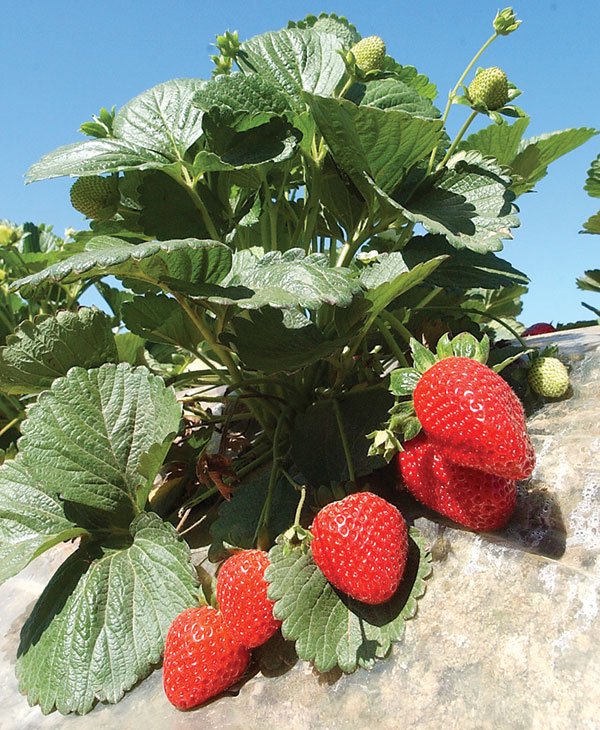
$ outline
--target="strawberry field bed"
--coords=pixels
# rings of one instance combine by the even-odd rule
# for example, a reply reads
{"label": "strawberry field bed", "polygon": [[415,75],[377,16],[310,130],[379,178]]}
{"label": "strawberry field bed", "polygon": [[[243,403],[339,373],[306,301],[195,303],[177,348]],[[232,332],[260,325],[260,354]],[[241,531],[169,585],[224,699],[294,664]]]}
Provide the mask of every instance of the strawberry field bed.
{"label": "strawberry field bed", "polygon": [[[596,605],[600,551],[597,534],[600,485],[596,462],[600,393],[600,328],[563,332],[554,338],[572,363],[573,396],[570,400],[547,405],[527,422],[539,457],[532,480],[520,493],[514,517],[503,532],[481,537],[447,523],[443,529],[432,516],[409,512],[432,551],[434,571],[418,619],[408,624],[406,634],[389,659],[368,673],[327,673],[320,682],[308,663],[298,662],[289,648],[261,659],[262,670],[245,683],[238,694],[227,695],[191,714],[181,714],[165,702],[159,670],[116,706],[100,706],[84,717],[42,716],[38,709],[24,706],[14,678],[14,661],[20,628],[50,574],[66,556],[48,552],[4,586],[1,619],[8,630],[1,644],[0,680],[5,688],[0,704],[3,727],[39,730],[73,726],[89,730],[143,723],[151,727],[196,728],[199,714],[205,727],[246,728],[249,717],[268,729],[282,724],[304,730],[328,727],[352,728],[374,722],[384,728],[397,728],[397,718],[437,730],[442,724],[475,727],[563,726],[567,725],[592,726],[599,699],[597,634],[600,628]],[[546,714],[552,705],[552,722]]]}

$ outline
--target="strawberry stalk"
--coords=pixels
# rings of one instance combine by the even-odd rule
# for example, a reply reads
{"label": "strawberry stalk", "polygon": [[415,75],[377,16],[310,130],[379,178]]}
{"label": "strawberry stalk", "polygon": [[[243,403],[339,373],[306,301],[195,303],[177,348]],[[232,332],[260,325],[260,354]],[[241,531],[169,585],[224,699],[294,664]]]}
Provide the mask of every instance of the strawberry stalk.
{"label": "strawberry stalk", "polygon": [[445,166],[468,129],[478,114],[478,111],[474,110],[469,116],[461,128],[448,149],[444,157],[438,165],[438,170]]}
{"label": "strawberry stalk", "polygon": [[[499,36],[509,34],[497,23],[498,15],[494,23],[494,32],[484,43],[476,53],[466,67],[459,78],[454,87],[449,93],[442,117],[442,121],[445,126],[452,105],[464,80],[482,55]],[[428,168],[428,174],[432,171],[438,148],[437,144],[431,153]],[[450,155],[447,154],[443,161],[438,167],[438,170],[447,160]],[[451,147],[452,151],[458,142],[456,140]],[[461,130],[463,136],[467,128]],[[513,30],[519,27],[517,23]],[[470,119],[469,124],[471,123],[472,119]]]}
{"label": "strawberry stalk", "polygon": [[279,451],[282,430],[284,423],[287,419],[287,413],[282,413],[279,417],[273,438],[272,452],[272,466],[268,485],[267,494],[256,529],[253,540],[253,543],[263,542],[264,537],[268,543],[267,533],[275,487],[281,472],[281,468],[280,464],[281,458]]}
{"label": "strawberry stalk", "polygon": [[409,367],[409,364],[404,354],[395,339],[390,332],[382,316],[380,314],[376,319],[376,323],[377,327],[397,361],[404,367]]}
{"label": "strawberry stalk", "polygon": [[338,401],[334,398],[333,402],[333,406],[342,445],[348,470],[349,481],[354,484],[356,483],[356,477],[350,448],[344,426],[341,412]]}

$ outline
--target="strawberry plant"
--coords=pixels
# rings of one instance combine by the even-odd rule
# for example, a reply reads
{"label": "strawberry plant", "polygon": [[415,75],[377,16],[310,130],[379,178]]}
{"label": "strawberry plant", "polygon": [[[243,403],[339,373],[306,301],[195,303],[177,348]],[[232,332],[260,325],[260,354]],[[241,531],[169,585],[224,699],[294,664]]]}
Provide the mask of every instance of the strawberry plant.
{"label": "strawberry plant", "polygon": [[[445,457],[435,474],[437,489],[454,497],[455,481],[468,483],[470,527],[495,530],[510,515],[515,480],[531,473],[533,457],[517,398],[486,362],[491,338],[512,336],[528,278],[498,254],[519,223],[515,201],[546,175],[549,163],[592,138],[595,129],[569,129],[526,138],[529,117],[511,102],[520,92],[502,75],[501,90],[462,86],[492,42],[517,30],[519,23],[509,7],[493,20],[493,33],[462,72],[440,111],[435,84],[404,60],[391,58],[380,37],[364,39],[347,19],[323,13],[241,42],[236,32],[218,36],[213,78],[167,81],[81,126],[87,138],[50,152],[27,171],[29,182],[60,176],[76,177],[70,197],[92,222],[57,259],[43,258],[8,287],[12,303],[39,302],[46,315],[17,329],[0,352],[0,387],[31,398],[16,456],[0,468],[0,576],[4,581],[58,542],[77,541],[74,551],[54,574],[23,628],[16,666],[21,689],[43,711],[87,713],[97,701],[116,702],[159,663],[167,640],[164,673],[166,696],[181,709],[200,704],[240,679],[251,656],[234,631],[244,621],[237,600],[270,619],[253,646],[277,627],[319,671],[373,666],[401,638],[431,568],[420,534],[384,499],[347,522],[349,547],[322,548],[321,517],[307,530],[319,507],[357,491],[423,428]],[[433,372],[457,360],[483,384],[478,398],[493,412],[494,445],[473,427],[469,444],[433,426],[422,393],[441,403]],[[208,546],[208,559],[218,564],[235,549],[269,551],[249,581],[225,562],[221,588],[193,566],[189,544]],[[336,580],[357,570],[350,558],[374,556],[389,570],[375,596]],[[500,518],[491,505],[482,515],[470,472],[487,469],[491,458],[494,465],[485,482],[503,498]],[[78,292],[95,284],[111,308],[111,317],[89,308],[73,309]],[[471,108],[459,132],[451,139],[446,122],[457,103]],[[372,555],[360,541],[372,532],[378,539]],[[500,437],[506,425],[517,446]],[[485,126],[466,136],[476,118]]]}

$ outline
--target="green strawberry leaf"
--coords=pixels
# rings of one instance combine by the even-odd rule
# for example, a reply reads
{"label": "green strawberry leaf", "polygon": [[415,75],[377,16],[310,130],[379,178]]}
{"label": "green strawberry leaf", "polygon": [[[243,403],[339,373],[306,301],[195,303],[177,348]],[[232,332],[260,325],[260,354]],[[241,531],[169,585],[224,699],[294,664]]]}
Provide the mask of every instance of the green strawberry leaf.
{"label": "green strawberry leaf", "polygon": [[583,228],[582,233],[596,234],[600,234],[600,211],[592,216],[583,224]]}
{"label": "green strawberry leaf", "polygon": [[193,97],[206,85],[206,81],[198,79],[176,79],[158,85],[140,94],[123,106],[116,115],[113,124],[113,133],[116,138],[163,155],[173,162],[180,162],[189,148],[202,135],[202,114],[192,103]]}
{"label": "green strawberry leaf", "polygon": [[207,157],[208,153],[201,153],[194,161],[195,171],[200,173],[200,164],[206,169],[242,170],[262,165],[284,162],[294,155],[299,142],[300,133],[284,119],[279,117],[264,118],[264,123],[256,124],[264,115],[255,118],[250,117],[252,124],[250,128],[237,130],[233,127],[223,123],[217,110],[213,109],[206,116],[204,122],[205,131],[210,147],[210,151],[216,155],[219,164],[211,157]]}
{"label": "green strawberry leaf", "polygon": [[[224,501],[220,508],[218,516],[211,527],[212,543],[207,557],[213,562],[217,562],[229,556],[227,546],[249,549],[255,547],[256,534],[268,492],[269,473],[266,472],[236,488],[230,501]],[[293,523],[299,496],[288,480],[282,477],[276,483],[267,526],[269,534],[272,538],[288,529]]]}
{"label": "green strawberry leaf", "polygon": [[36,481],[22,458],[19,454],[15,459],[7,460],[0,468],[0,583],[21,571],[30,561],[58,543],[86,534],[86,530],[76,525],[65,516],[64,506],[54,495],[48,494],[44,481]]}
{"label": "green strawberry leaf", "polygon": [[228,298],[227,293],[222,297],[211,297],[212,301],[235,304],[244,309],[259,309],[266,306],[282,309],[300,308],[305,309],[315,309],[324,304],[328,304],[345,307],[351,303],[353,296],[359,292],[361,287],[348,268],[329,268],[328,257],[322,254],[305,255],[303,250],[295,248],[284,252],[276,251],[265,254],[262,258],[257,258],[249,250],[235,252],[231,274],[222,283],[224,287],[245,287],[255,292],[252,296],[244,298]]}
{"label": "green strawberry leaf", "polygon": [[435,84],[429,80],[427,76],[419,73],[415,67],[409,65],[403,66],[389,56],[385,56],[384,71],[393,75],[393,77],[414,88],[423,97],[433,102],[437,96],[437,89]]}
{"label": "green strawberry leaf", "polygon": [[323,33],[330,33],[338,37],[344,48],[348,48],[360,40],[360,35],[354,25],[348,21],[346,17],[338,15],[334,13],[320,13],[318,17],[309,13],[303,20],[297,21],[289,21],[287,28],[312,28]]}
{"label": "green strawberry leaf", "polygon": [[390,392],[394,395],[399,397],[412,396],[415,388],[421,377],[421,372],[414,368],[400,368],[393,371],[390,375]]}
{"label": "green strawberry leaf", "polygon": [[282,371],[291,372],[296,371],[317,361],[328,357],[340,349],[345,342],[342,338],[328,340],[312,322],[300,327],[290,328],[285,324],[282,311],[270,308],[265,308],[251,312],[249,317],[235,317],[231,323],[233,333],[223,336],[222,341],[239,355],[241,361],[247,369],[261,371],[269,374]]}
{"label": "green strawberry leaf", "polygon": [[62,146],[44,156],[29,168],[26,174],[27,183],[63,176],[79,176],[118,172],[136,169],[159,169],[167,167],[173,163],[167,157],[150,149],[138,147],[114,138],[96,139]]}
{"label": "green strawberry leaf", "polygon": [[118,362],[123,363],[127,363],[134,366],[142,365],[146,365],[145,352],[145,340],[136,334],[129,332],[121,332],[115,335],[115,339],[118,356]]}
{"label": "green strawberry leaf", "polygon": [[200,342],[202,338],[196,327],[176,300],[163,294],[156,294],[148,293],[143,296],[135,296],[129,301],[124,302],[122,306],[122,313],[123,321],[130,332],[152,342],[163,343],[178,346],[188,350],[192,349]]}
{"label": "green strawberry leaf", "polygon": [[284,638],[294,641],[297,654],[303,660],[312,661],[318,671],[325,672],[337,667],[348,674],[360,667],[370,669],[377,660],[387,657],[393,644],[403,638],[406,621],[414,617],[417,609],[417,600],[425,593],[425,581],[431,571],[431,560],[424,547],[418,530],[410,528],[409,553],[405,574],[397,593],[387,603],[371,606],[360,603],[335,590],[313,561],[311,552],[297,548],[290,550],[283,544],[276,545],[269,553],[271,563],[265,575],[269,585],[268,595],[275,602],[274,615],[283,621],[282,630]]}
{"label": "green strawberry leaf", "polygon": [[409,200],[402,205],[406,216],[415,222],[421,223],[430,233],[442,233],[452,245],[459,249],[467,248],[480,253],[502,249],[502,239],[512,238],[510,229],[520,224],[511,203],[515,195],[509,190],[511,182],[500,167],[489,158],[484,159],[478,152],[469,151],[456,153],[448,162],[447,167],[441,178],[432,183],[423,185]]}
{"label": "green strawberry leaf", "polygon": [[[21,429],[23,435],[19,443],[20,450],[34,482],[44,484],[48,493],[73,503],[91,508],[99,518],[117,525],[127,524],[144,504],[153,479],[180,424],[181,409],[172,390],[166,388],[163,381],[144,368],[133,369],[124,364],[103,366],[96,370],[71,369],[65,377],[54,381],[51,390],[44,392],[30,409]],[[155,474],[150,474],[147,461],[151,449]],[[143,462],[146,474],[139,473]]]}
{"label": "green strawberry leaf", "polygon": [[446,258],[445,256],[439,256],[417,264],[409,269],[401,253],[396,252],[391,254],[382,254],[376,263],[363,270],[360,276],[360,282],[367,290],[364,295],[366,300],[370,303],[368,327],[370,327],[378,314],[380,313],[393,302],[411,289],[430,277]]}
{"label": "green strawberry leaf", "polygon": [[515,284],[526,285],[529,281],[528,277],[509,263],[492,252],[480,253],[466,249],[456,249],[441,235],[431,235],[413,237],[400,254],[410,268],[421,262],[429,260],[437,256],[447,256],[446,260],[427,278],[430,284],[449,290],[462,290],[478,287],[485,289],[498,289]]}
{"label": "green strawberry leaf", "polygon": [[596,197],[600,198],[600,153],[591,164],[584,188],[590,197]]}
{"label": "green strawberry leaf", "polygon": [[376,79],[366,84],[354,84],[346,98],[357,104],[383,109],[400,110],[419,117],[435,119],[440,117],[440,113],[428,98],[421,95],[417,89],[396,78]]}
{"label": "green strawberry leaf", "polygon": [[207,112],[212,108],[228,109],[234,112],[245,112],[252,115],[267,113],[281,116],[291,110],[288,96],[277,86],[270,81],[257,74],[249,74],[235,73],[227,76],[220,76],[206,83],[204,87],[194,95],[193,102],[195,106]]}
{"label": "green strawberry leaf", "polygon": [[134,98],[118,111],[113,122],[113,137],[91,140],[61,147],[45,156],[28,170],[26,178],[29,182],[60,176],[78,176],[138,169],[160,169],[182,161],[186,151],[201,135],[202,112],[192,105],[192,98],[207,82],[196,79],[179,79],[160,84]]}
{"label": "green strawberry leaf", "polygon": [[28,297],[41,285],[66,284],[96,277],[112,275],[120,279],[134,280],[155,285],[164,277],[168,276],[185,281],[197,283],[219,283],[227,274],[231,266],[231,250],[218,241],[189,239],[165,241],[154,241],[137,245],[130,244],[118,239],[102,236],[95,239],[88,246],[88,251],[75,255],[38,273],[15,281],[11,287],[21,292],[22,296]]}
{"label": "green strawberry leaf", "polygon": [[[171,177],[161,171],[155,170],[144,173],[137,188],[137,195],[141,209],[137,215],[137,221],[144,234],[157,240],[190,239],[205,239],[209,237],[205,223],[199,210],[186,189]],[[222,221],[215,219],[215,224],[219,225]]]}
{"label": "green strawberry leaf", "polygon": [[600,292],[600,269],[590,270],[585,271],[584,276],[577,278],[577,285],[579,289],[597,292]]}
{"label": "green strawberry leaf", "polygon": [[[334,402],[329,399],[318,401],[296,417],[292,434],[292,457],[299,470],[311,485],[315,486],[348,480],[350,476]],[[386,464],[379,456],[369,456],[370,443],[365,435],[378,429],[387,419],[387,415],[393,401],[389,392],[383,386],[366,390],[357,388],[338,398],[339,411],[356,478],[368,474]]]}
{"label": "green strawberry leaf", "polygon": [[385,110],[367,106],[359,106],[343,99],[325,98],[306,94],[305,98],[310,107],[318,127],[336,163],[352,180],[367,202],[372,202],[375,194],[371,180],[385,193],[391,193],[402,181],[413,166],[424,159],[435,147],[443,134],[443,123],[439,120],[416,117],[404,111],[391,109]]}
{"label": "green strawberry leaf", "polygon": [[52,317],[39,317],[33,321],[25,320],[14,333],[8,337],[6,346],[0,349],[0,387],[4,392],[14,394],[37,393],[50,387],[55,378],[65,375],[71,367],[78,366],[85,368],[98,367],[106,362],[117,362],[117,352],[110,320],[105,314],[94,308],[82,308],[75,312],[63,311]]}
{"label": "green strawberry leaf", "polygon": [[519,195],[532,189],[538,181],[545,177],[548,165],[557,159],[580,146],[599,132],[595,129],[582,127],[548,133],[522,141],[517,155],[510,164],[511,174],[515,179],[512,188],[518,196]]}
{"label": "green strawberry leaf", "polygon": [[493,124],[469,136],[459,144],[458,151],[475,150],[485,157],[494,157],[500,165],[510,166],[517,154],[523,135],[529,124],[529,118],[525,117],[518,120],[511,125],[507,124]]}
{"label": "green strawberry leaf", "polygon": [[149,674],[161,659],[167,630],[178,613],[198,603],[196,574],[191,564],[189,547],[180,540],[171,526],[163,523],[155,514],[144,513],[132,523],[128,539],[108,545],[92,542],[84,544],[58,568],[22,629],[16,669],[20,690],[26,693],[30,704],[39,704],[44,715],[55,709],[64,714],[89,712],[97,701],[115,703],[138,682]]}
{"label": "green strawberry leaf", "polygon": [[340,40],[331,34],[318,32],[311,29],[291,28],[256,36],[243,43],[237,61],[243,71],[256,73],[266,81],[281,89],[293,102],[300,112],[304,109],[302,91],[325,96],[331,96],[345,74],[344,62],[338,52],[342,47]]}

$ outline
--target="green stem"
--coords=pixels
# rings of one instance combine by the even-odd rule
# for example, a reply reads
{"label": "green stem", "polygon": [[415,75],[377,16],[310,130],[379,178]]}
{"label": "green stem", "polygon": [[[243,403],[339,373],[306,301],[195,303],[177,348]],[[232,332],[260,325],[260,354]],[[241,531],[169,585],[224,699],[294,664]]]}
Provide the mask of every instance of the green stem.
{"label": "green stem", "polygon": [[499,323],[501,325],[514,336],[517,341],[526,349],[530,348],[517,331],[500,318],[482,311],[475,309],[459,307],[455,308],[450,308],[442,306],[434,306],[423,307],[423,309],[434,310],[446,310],[451,309],[454,311],[458,311],[477,315]]}
{"label": "green stem", "polygon": [[[471,60],[462,73],[454,87],[449,93],[445,108],[442,117],[442,121],[445,126],[453,101],[460,87],[468,74],[480,57],[491,44],[498,36],[498,32],[494,32],[494,34],[484,43]],[[428,169],[428,174],[432,170],[439,144],[438,143],[432,151],[429,162]]]}
{"label": "green stem", "polygon": [[443,291],[442,287],[435,286],[432,290],[421,299],[414,307],[415,311],[417,309],[423,308],[431,302],[439,293]]}
{"label": "green stem", "polygon": [[[321,171],[320,164],[311,157],[306,158],[305,171],[306,177],[311,180],[311,184],[306,186],[307,194],[308,192],[303,225],[303,242],[305,251],[308,253],[311,244],[314,237],[320,208],[321,178]],[[310,175],[306,174],[310,171]]]}
{"label": "green stem", "polygon": [[356,233],[352,240],[344,244],[339,254],[335,267],[338,268],[348,265],[362,244],[374,236],[388,229],[391,219],[386,219],[381,221],[373,227],[370,215]]}
{"label": "green stem", "polygon": [[400,334],[408,346],[412,338],[412,334],[399,319],[388,311],[384,309],[381,313],[380,316],[387,322]]}
{"label": "green stem", "polygon": [[376,320],[376,324],[384,339],[388,345],[392,353],[403,367],[409,367],[409,364],[404,354],[396,341],[389,331],[384,320],[381,316],[377,316]]}
{"label": "green stem", "polygon": [[13,419],[3,427],[0,431],[0,437],[2,436],[18,423],[24,418],[24,415],[20,415]]}
{"label": "green stem", "polygon": [[342,416],[339,404],[337,400],[333,398],[333,407],[343,448],[349,475],[349,481],[356,484],[356,477],[349,445],[344,427]]}
{"label": "green stem", "polygon": [[459,131],[457,135],[438,166],[438,169],[442,169],[448,161],[469,127],[478,114],[478,111],[473,110]]}
{"label": "green stem", "polygon": [[354,77],[350,76],[349,77],[345,83],[341,90],[337,96],[337,98],[342,99],[346,96],[345,95],[355,82],[355,81]]}
{"label": "green stem", "polygon": [[295,513],[294,524],[299,526],[301,523],[301,513],[305,502],[306,496],[306,487],[301,485],[300,490],[300,497],[298,505]]}
{"label": "green stem", "polygon": [[[188,301],[186,297],[176,292],[172,292],[173,295],[195,326],[205,342],[209,344],[211,348],[234,380],[240,379],[240,373],[231,356],[217,341],[205,323]],[[212,369],[209,361],[203,356],[198,356],[208,367]],[[226,374],[215,369],[215,372],[222,376]],[[225,380],[229,384],[231,380]]]}
{"label": "green stem", "polygon": [[210,236],[214,240],[220,241],[220,237],[216,228],[200,195],[196,192],[194,183],[185,167],[181,168],[183,179],[177,174],[171,174],[171,177],[180,184],[183,184],[199,212]]}
{"label": "green stem", "polygon": [[256,544],[260,534],[267,526],[269,522],[275,486],[279,477],[280,469],[280,464],[279,443],[281,430],[286,419],[286,415],[282,413],[278,420],[273,439],[272,453],[273,459],[267,492],[267,496],[264,503],[254,536],[253,543]]}
{"label": "green stem", "polygon": [[[239,383],[240,387],[244,387],[242,373],[236,365],[230,353],[223,347],[218,342],[202,318],[189,303],[186,297],[176,292],[171,292],[182,307],[196,327],[203,338],[210,346],[215,354],[228,371],[229,377],[222,372],[217,371],[227,385],[231,387],[232,383]],[[270,425],[261,407],[261,404],[250,400],[248,404],[249,409],[260,425],[266,431],[270,431]],[[265,407],[273,412],[273,408],[272,404],[267,402]],[[204,360],[202,361],[210,367],[210,361]]]}
{"label": "green stem", "polygon": [[270,460],[272,455],[272,451],[270,446],[267,451],[258,457],[248,464],[236,471],[236,475],[240,480],[248,474],[252,472],[261,466],[266,462]]}

